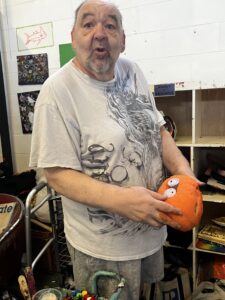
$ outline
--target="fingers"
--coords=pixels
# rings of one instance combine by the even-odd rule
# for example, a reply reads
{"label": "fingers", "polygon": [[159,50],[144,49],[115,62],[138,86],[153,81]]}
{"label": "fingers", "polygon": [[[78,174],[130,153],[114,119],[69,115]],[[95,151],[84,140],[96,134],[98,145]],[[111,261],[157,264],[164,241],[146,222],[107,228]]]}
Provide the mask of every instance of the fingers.
{"label": "fingers", "polygon": [[148,191],[149,195],[150,193],[151,198],[155,199],[156,200],[164,201],[168,198],[164,195],[160,194],[160,193],[149,190]]}
{"label": "fingers", "polygon": [[166,208],[165,208],[160,212],[168,213],[172,213],[176,215],[182,215],[182,213],[181,209],[178,208],[170,204],[166,203],[165,204],[167,205]]}
{"label": "fingers", "polygon": [[206,183],[201,181],[197,178],[193,176],[190,177],[192,178],[196,181],[199,186],[202,186],[206,184]]}
{"label": "fingers", "polygon": [[175,215],[182,215],[182,211],[178,208],[164,201],[168,198],[167,197],[156,192],[151,191],[151,195],[154,199],[155,201],[151,204],[155,207],[154,208],[152,212],[151,217],[147,222],[152,226],[155,228],[160,228],[164,225],[168,225],[176,229],[180,229],[180,225],[168,216],[169,212],[171,215],[171,213]]}
{"label": "fingers", "polygon": [[160,212],[159,217],[162,223],[170,226],[175,229],[179,230],[181,227],[181,226],[167,215],[167,214]]}
{"label": "fingers", "polygon": [[199,186],[203,186],[207,184],[206,183],[199,180],[197,182]]}
{"label": "fingers", "polygon": [[160,201],[156,201],[156,206],[155,206],[158,211],[165,213],[172,213],[176,215],[182,215],[182,213],[181,209],[178,208],[166,202]]}
{"label": "fingers", "polygon": [[167,196],[163,195],[160,194],[156,192],[150,191],[151,195],[154,199],[155,200],[159,200],[156,204],[157,209],[163,212],[176,214],[177,215],[182,215],[182,214],[181,210],[172,205],[165,202],[164,202],[167,198]]}
{"label": "fingers", "polygon": [[152,218],[151,221],[147,224],[149,225],[155,229],[159,229],[163,226],[165,226],[165,224],[154,220]]}
{"label": "fingers", "polygon": [[160,229],[162,226],[167,225],[175,229],[179,230],[181,227],[181,226],[167,215],[167,214],[160,212],[157,218],[153,218],[149,219],[147,223],[151,226],[155,228],[156,229]]}
{"label": "fingers", "polygon": [[[166,202],[167,197],[156,192],[146,189],[142,187],[131,187],[128,189],[124,189],[126,198],[125,196],[126,201],[122,202],[127,204],[119,206],[119,210],[118,213],[134,221],[139,222],[145,223],[155,228],[160,228],[165,224],[175,228],[179,228],[179,225],[172,220],[172,219],[167,216],[167,214],[171,213],[175,215],[182,215],[181,210]],[[161,213],[165,216],[161,218]]]}

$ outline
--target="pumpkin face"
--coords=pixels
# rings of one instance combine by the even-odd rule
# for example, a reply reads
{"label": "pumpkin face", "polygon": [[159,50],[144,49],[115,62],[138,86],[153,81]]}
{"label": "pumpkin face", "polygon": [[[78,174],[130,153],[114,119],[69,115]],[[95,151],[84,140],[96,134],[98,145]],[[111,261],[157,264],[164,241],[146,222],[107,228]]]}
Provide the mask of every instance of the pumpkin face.
{"label": "pumpkin face", "polygon": [[[168,197],[165,201],[170,204],[178,208],[182,211],[182,215],[176,215],[168,212],[168,216],[175,221],[181,226],[180,231],[186,231],[190,230],[194,227],[200,222],[203,211],[202,194],[199,189],[199,185],[195,180],[188,176],[182,175],[174,175],[165,180],[160,187],[158,191],[159,193]],[[162,218],[163,218],[164,213],[160,213]]]}

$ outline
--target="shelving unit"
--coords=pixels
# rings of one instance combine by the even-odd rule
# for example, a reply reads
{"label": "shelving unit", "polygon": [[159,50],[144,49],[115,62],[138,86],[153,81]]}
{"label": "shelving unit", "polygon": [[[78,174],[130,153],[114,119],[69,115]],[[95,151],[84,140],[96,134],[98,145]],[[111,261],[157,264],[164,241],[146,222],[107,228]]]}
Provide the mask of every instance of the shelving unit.
{"label": "shelving unit", "polygon": [[[176,91],[175,96],[163,97],[155,97],[157,108],[166,115],[170,116],[175,122],[177,129],[176,143],[190,163],[191,167],[198,178],[202,177],[208,166],[207,155],[210,154],[220,158],[223,165],[225,165],[225,87],[211,88],[196,87],[192,90],[180,89]],[[192,251],[192,265],[193,289],[200,283],[199,280],[210,280],[207,277],[208,272],[200,272],[205,274],[199,274],[199,269],[202,269],[201,261],[203,256],[207,254],[210,258],[216,255],[224,255],[225,260],[225,254],[201,249],[196,247],[197,235],[200,228],[205,224],[210,222],[212,218],[225,216],[225,193],[206,191],[203,192],[203,200],[204,210],[202,220],[198,227],[194,228],[192,232],[192,243],[187,249],[187,251]]]}

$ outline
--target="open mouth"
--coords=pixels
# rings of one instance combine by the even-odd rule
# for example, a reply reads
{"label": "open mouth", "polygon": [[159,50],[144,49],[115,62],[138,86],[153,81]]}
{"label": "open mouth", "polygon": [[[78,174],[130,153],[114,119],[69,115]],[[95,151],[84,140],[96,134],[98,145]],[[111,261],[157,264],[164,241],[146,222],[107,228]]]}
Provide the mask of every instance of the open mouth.
{"label": "open mouth", "polygon": [[104,56],[106,56],[108,54],[108,50],[106,48],[102,47],[97,47],[94,49],[94,53],[101,57]]}
{"label": "open mouth", "polygon": [[106,49],[104,48],[98,47],[94,50],[101,53],[102,52],[106,51]]}

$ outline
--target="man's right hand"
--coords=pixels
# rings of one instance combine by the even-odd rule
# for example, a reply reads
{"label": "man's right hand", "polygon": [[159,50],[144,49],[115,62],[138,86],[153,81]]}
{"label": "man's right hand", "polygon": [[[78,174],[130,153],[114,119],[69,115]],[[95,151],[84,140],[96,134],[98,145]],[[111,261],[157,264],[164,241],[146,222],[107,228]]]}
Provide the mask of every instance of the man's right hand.
{"label": "man's right hand", "polygon": [[[176,229],[179,229],[179,224],[173,221],[166,213],[173,213],[177,215],[181,215],[182,214],[181,210],[165,202],[166,198],[167,197],[155,192],[147,189],[143,187],[135,186],[127,187],[121,188],[120,196],[117,198],[121,199],[117,206],[112,209],[113,211],[130,219],[137,222],[141,222],[146,223],[156,228],[159,228],[166,224]],[[160,212],[163,212],[164,217],[162,218]]]}

